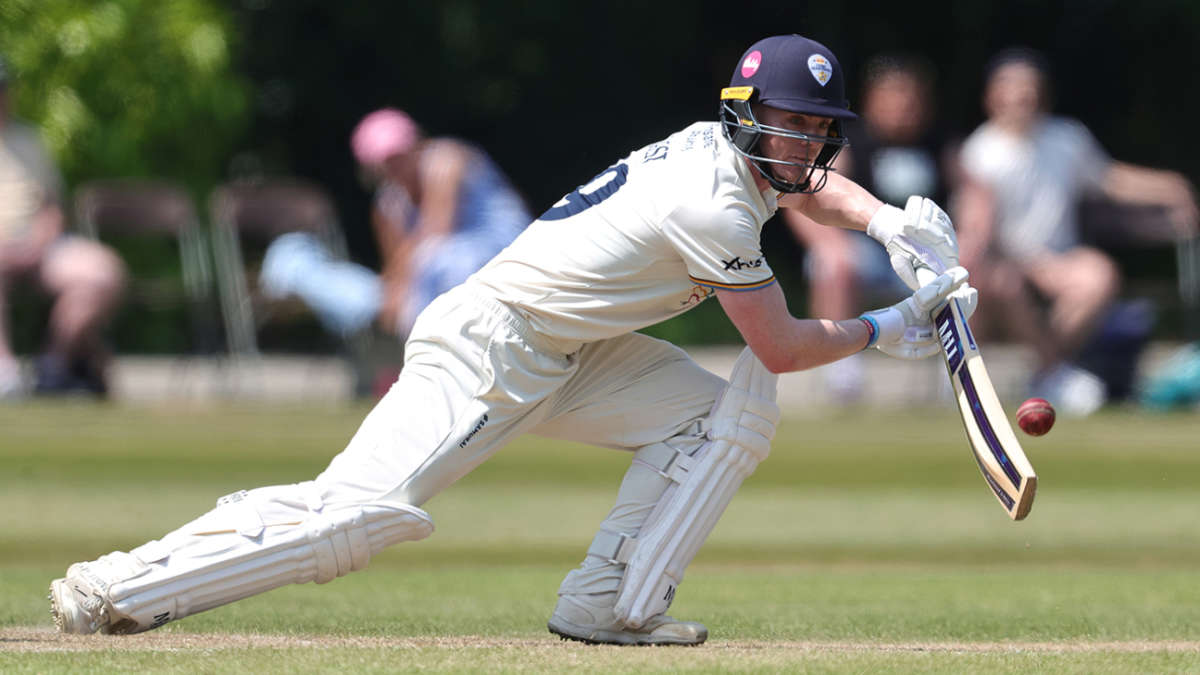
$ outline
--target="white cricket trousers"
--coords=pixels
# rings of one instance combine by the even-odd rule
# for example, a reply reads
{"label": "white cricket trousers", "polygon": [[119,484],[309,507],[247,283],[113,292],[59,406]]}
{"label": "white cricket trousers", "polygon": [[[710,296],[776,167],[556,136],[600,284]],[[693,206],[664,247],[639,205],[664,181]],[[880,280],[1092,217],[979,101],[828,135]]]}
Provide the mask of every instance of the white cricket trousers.
{"label": "white cricket trousers", "polygon": [[[637,333],[589,343],[570,355],[557,352],[510,308],[476,293],[468,284],[440,296],[418,318],[407,342],[404,367],[398,380],[366,418],[346,448],[316,480],[326,503],[396,501],[419,506],[487,459],[511,439],[527,433],[633,451],[691,433],[708,414],[727,381],[699,367],[681,348]],[[637,529],[641,520],[621,525],[620,529]]]}
{"label": "white cricket trousers", "polygon": [[371,555],[394,543],[419,539],[429,535],[433,525],[418,507],[485,460],[509,440],[525,432],[636,451],[618,493],[616,506],[600,524],[601,530],[580,567],[570,572],[558,592],[567,594],[616,593],[625,569],[597,546],[613,535],[635,537],[671,480],[654,462],[682,451],[692,455],[704,440],[703,424],[726,381],[700,368],[680,348],[636,333],[588,344],[571,354],[557,353],[508,308],[460,287],[436,299],[417,320],[409,340],[403,374],[365,420],[348,445],[314,481],[240,492],[221,499],[215,509],[173,532],[124,554],[118,552],[68,571],[68,576],[99,580],[123,632],[137,632],[288,583],[323,582],[364,567]]}

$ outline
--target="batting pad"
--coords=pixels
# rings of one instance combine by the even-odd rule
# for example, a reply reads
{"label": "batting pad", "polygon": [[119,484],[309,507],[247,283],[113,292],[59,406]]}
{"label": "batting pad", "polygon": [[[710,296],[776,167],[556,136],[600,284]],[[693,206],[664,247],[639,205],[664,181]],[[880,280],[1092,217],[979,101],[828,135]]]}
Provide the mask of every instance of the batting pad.
{"label": "batting pad", "polygon": [[115,552],[93,562],[74,565],[67,575],[80,574],[97,588],[106,589],[114,617],[108,632],[135,633],[158,627],[165,623],[291,583],[325,582],[366,567],[371,556],[392,544],[425,538],[433,532],[432,519],[418,507],[396,503],[370,503],[326,508],[312,482],[243,491],[221,498],[213,510],[159,540],[151,541],[127,553]]}
{"label": "batting pad", "polygon": [[687,566],[692,560],[741,484],[768,455],[780,413],[775,401],[777,377],[765,368],[747,347],[738,358],[731,373],[729,386],[722,394],[709,418],[708,441],[697,451],[689,463],[681,462],[668,476],[673,481],[644,524],[635,540],[623,542],[616,554],[618,560],[627,564],[614,608],[615,616],[630,628],[640,628],[649,618],[665,612],[670,605]]}

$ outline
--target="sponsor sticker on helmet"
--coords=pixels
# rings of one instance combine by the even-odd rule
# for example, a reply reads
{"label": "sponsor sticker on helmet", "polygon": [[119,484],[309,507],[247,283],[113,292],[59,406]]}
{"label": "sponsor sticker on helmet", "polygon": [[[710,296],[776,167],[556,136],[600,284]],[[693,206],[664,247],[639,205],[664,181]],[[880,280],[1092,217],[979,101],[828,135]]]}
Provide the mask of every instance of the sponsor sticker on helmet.
{"label": "sponsor sticker on helmet", "polygon": [[742,63],[741,72],[742,77],[748,78],[754,75],[761,65],[762,57],[760,50],[755,50],[748,54]]}
{"label": "sponsor sticker on helmet", "polygon": [[[831,78],[833,73],[833,67],[829,60],[821,54],[812,54],[808,59],[807,64],[810,71],[817,81],[822,87],[826,85]],[[743,65],[743,74],[746,68]]]}
{"label": "sponsor sticker on helmet", "polygon": [[739,100],[744,101],[749,100],[753,93],[755,87],[749,86],[744,86],[740,87],[726,87],[721,90],[721,100]]}

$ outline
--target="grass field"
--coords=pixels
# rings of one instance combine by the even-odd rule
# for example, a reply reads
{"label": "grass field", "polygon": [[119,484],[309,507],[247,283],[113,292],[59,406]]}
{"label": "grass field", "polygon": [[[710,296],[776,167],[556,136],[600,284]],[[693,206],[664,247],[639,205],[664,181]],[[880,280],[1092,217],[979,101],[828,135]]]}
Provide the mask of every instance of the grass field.
{"label": "grass field", "polygon": [[706,622],[711,640],[695,650],[588,647],[560,641],[544,629],[558,581],[580,558],[612,498],[629,456],[616,452],[524,438],[427,505],[439,530],[427,541],[400,545],[372,559],[370,569],[323,585],[292,586],[132,637],[62,637],[51,632],[45,585],[71,562],[140,544],[207,510],[215,498],[238,489],[303,480],[314,476],[351,435],[366,408],[126,408],[71,404],[0,405],[0,672],[152,671],[157,672],[563,671],[910,672],[1200,672],[1200,415],[1150,416],[1114,411],[1084,421],[1062,420],[1049,436],[1024,442],[1040,477],[1038,498],[1027,522],[1010,523],[980,479],[952,410],[785,419],[771,457],[746,484],[692,567],[672,609],[674,616]]}

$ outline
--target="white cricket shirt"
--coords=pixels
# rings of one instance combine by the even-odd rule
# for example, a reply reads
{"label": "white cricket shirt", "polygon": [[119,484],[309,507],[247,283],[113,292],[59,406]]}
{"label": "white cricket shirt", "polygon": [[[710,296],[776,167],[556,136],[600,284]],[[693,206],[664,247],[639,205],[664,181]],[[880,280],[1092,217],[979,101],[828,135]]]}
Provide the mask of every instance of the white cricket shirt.
{"label": "white cricket shirt", "polygon": [[753,290],[774,283],[774,276],[761,251],[761,227],[777,208],[775,192],[759,193],[749,168],[724,137],[717,122],[701,122],[634,152],[555,204],[496,257],[467,281],[475,290],[517,309],[535,330],[569,353],[583,343],[613,337],[669,319],[695,306],[715,293],[714,289]]}

